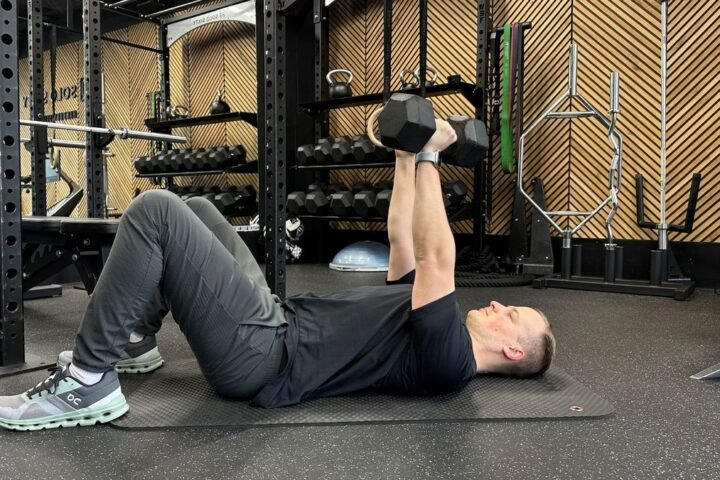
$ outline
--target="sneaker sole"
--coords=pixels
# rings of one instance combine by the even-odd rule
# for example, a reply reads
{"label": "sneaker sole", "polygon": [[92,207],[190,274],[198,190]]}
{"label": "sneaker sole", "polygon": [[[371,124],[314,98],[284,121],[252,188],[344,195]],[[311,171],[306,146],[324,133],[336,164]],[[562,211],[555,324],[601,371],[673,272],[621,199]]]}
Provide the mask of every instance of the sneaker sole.
{"label": "sneaker sole", "polygon": [[[160,354],[157,347],[136,358],[132,358],[121,360],[115,365],[115,371],[120,374],[141,374],[153,372],[163,366],[164,360]],[[68,365],[58,358],[56,364],[61,367]]]}
{"label": "sneaker sole", "polygon": [[96,411],[92,411],[92,407],[74,412],[46,417],[42,419],[26,420],[0,420],[0,427],[10,430],[21,431],[37,431],[47,429],[52,429],[62,427],[89,426],[106,423],[116,419],[127,413],[129,407],[124,396],[120,395],[118,399],[106,407]]}
{"label": "sneaker sole", "polygon": [[153,372],[163,366],[164,362],[163,358],[158,355],[158,356],[152,359],[144,360],[133,359],[131,360],[126,360],[121,363],[116,364],[115,369],[118,374],[141,374]]}

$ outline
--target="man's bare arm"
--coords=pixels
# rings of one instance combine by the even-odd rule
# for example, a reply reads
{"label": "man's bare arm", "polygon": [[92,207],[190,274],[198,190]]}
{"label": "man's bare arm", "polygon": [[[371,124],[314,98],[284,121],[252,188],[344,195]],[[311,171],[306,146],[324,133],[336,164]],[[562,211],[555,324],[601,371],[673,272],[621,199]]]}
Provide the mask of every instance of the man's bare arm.
{"label": "man's bare arm", "polygon": [[[413,211],[413,240],[416,269],[416,275],[412,295],[412,308],[416,309],[434,301],[454,291],[455,244],[443,203],[440,174],[437,168],[432,163],[422,162],[417,166],[415,186],[415,199]],[[432,152],[442,151],[456,140],[455,132],[446,121],[437,120],[437,130],[424,150]]]}
{"label": "man's bare arm", "polygon": [[392,195],[389,208],[387,225],[390,248],[389,266],[387,280],[391,281],[400,279],[415,268],[415,262],[412,227],[413,221],[413,207],[415,199],[415,174],[414,155],[407,152],[397,151]]}

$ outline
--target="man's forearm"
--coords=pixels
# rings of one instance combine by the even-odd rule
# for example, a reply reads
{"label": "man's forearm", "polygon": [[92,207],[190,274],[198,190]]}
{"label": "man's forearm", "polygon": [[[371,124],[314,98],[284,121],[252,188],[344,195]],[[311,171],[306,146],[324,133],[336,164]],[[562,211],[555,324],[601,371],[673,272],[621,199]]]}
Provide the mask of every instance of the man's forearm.
{"label": "man's forearm", "polygon": [[396,158],[393,189],[388,214],[388,236],[391,244],[395,241],[407,241],[412,242],[412,212],[415,196],[415,172],[414,155],[406,152],[397,151]]}
{"label": "man's forearm", "polygon": [[412,229],[416,262],[434,262],[439,264],[454,263],[455,259],[455,248],[454,239],[447,218],[443,202],[441,184],[439,172],[433,165],[427,162],[423,162],[418,165],[416,175],[415,199],[413,211],[413,225]]}
{"label": "man's forearm", "polygon": [[390,245],[390,253],[388,275],[388,280],[396,280],[415,269],[415,261],[413,245],[412,223],[413,217],[412,212],[415,195],[415,174],[414,155],[398,151],[396,155],[396,162],[392,194],[388,214],[388,237]]}

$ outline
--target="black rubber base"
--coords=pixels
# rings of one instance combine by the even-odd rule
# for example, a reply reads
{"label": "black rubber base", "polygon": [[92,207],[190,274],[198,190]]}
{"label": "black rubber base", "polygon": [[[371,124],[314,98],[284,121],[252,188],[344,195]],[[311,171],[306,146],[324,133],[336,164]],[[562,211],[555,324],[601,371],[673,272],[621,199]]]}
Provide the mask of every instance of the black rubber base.
{"label": "black rubber base", "polygon": [[112,422],[113,426],[124,428],[235,427],[370,423],[465,422],[498,419],[558,418],[599,417],[613,413],[614,409],[606,400],[591,392],[560,369],[551,368],[547,374],[537,379],[514,379],[490,376],[479,377],[458,393],[432,397],[390,395],[374,392],[311,400],[296,406],[276,409],[266,409],[250,406],[248,402],[220,398],[201,376],[194,359],[173,363],[142,379],[142,384],[129,397],[130,413]]}
{"label": "black rubber base", "polygon": [[6,366],[0,366],[0,378],[38,370],[47,369],[55,365],[56,357],[48,358],[42,358],[36,355],[25,353],[25,362],[23,363]]}
{"label": "black rubber base", "polygon": [[664,282],[659,285],[651,285],[646,281],[619,279],[612,283],[607,283],[601,278],[595,277],[573,276],[569,279],[564,279],[558,273],[549,276],[538,278],[533,281],[533,288],[557,288],[614,293],[667,297],[682,301],[689,299],[695,289],[695,283],[691,281],[681,282]]}

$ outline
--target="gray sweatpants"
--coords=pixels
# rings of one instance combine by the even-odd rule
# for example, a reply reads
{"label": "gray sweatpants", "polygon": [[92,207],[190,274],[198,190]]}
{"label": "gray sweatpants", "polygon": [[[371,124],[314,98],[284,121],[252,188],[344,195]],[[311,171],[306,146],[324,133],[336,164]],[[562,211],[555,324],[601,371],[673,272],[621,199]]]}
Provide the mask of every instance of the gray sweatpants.
{"label": "gray sweatpants", "polygon": [[76,339],[72,361],[79,367],[92,372],[110,371],[120,358],[132,331],[153,336],[161,327],[163,317],[170,311],[187,339],[208,382],[221,394],[238,398],[251,397],[279,372],[285,350],[283,339],[286,322],[280,302],[271,292],[258,265],[242,240],[218,210],[207,199],[193,198],[185,203],[172,193],[160,189],[141,194],[133,201],[122,216],[111,252],[91,298]]}

